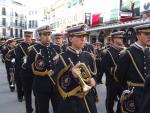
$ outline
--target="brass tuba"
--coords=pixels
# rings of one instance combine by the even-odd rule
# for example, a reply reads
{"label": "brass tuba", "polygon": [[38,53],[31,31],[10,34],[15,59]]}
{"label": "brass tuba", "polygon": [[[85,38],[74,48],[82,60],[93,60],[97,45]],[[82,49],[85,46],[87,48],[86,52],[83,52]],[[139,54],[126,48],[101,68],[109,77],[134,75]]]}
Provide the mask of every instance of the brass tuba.
{"label": "brass tuba", "polygon": [[78,75],[78,78],[75,78],[70,70],[70,69],[75,66],[74,65],[70,58],[68,58],[68,59],[70,63],[71,64],[67,66],[65,63],[65,68],[58,74],[58,78],[57,80],[58,84],[58,88],[60,93],[62,97],[78,96],[82,97],[85,96],[92,87],[87,84],[87,80],[91,78],[92,76],[89,70],[85,64],[84,63],[80,63],[80,62],[75,65],[76,67],[81,69],[81,75]]}

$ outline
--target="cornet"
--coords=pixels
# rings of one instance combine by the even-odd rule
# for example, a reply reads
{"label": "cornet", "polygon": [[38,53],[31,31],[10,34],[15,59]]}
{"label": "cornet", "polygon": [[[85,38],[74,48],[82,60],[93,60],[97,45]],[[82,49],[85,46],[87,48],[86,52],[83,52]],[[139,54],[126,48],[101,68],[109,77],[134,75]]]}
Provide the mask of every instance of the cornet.
{"label": "cornet", "polygon": [[[76,64],[76,67],[82,69],[80,70],[84,72],[81,72],[81,75],[77,75],[80,82],[81,88],[81,92],[83,93],[84,97],[87,93],[92,87],[86,84],[86,82],[88,78],[92,78],[91,74],[89,70],[85,64],[84,63],[80,63],[80,62]],[[71,65],[74,66],[74,65],[70,58],[68,59]]]}
{"label": "cornet", "polygon": [[89,70],[85,64],[84,63],[80,63],[76,64],[76,67],[81,69],[81,75],[77,75],[77,78],[75,78],[71,71],[72,67],[74,67],[74,65],[70,58],[68,58],[68,59],[70,63],[68,66],[65,61],[61,55],[60,54],[60,59],[61,59],[65,67],[58,73],[57,84],[59,92],[61,96],[67,98],[65,97],[75,96],[84,97],[92,87],[88,85],[86,81],[92,77],[92,76]]}

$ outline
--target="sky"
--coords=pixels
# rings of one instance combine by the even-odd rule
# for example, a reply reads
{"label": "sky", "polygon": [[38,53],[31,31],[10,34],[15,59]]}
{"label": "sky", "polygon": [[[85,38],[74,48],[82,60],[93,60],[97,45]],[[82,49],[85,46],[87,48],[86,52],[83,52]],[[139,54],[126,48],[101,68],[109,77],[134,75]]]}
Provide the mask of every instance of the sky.
{"label": "sky", "polygon": [[29,7],[34,7],[39,8],[37,7],[42,7],[51,6],[49,5],[57,0],[13,0],[21,3],[22,3]]}
{"label": "sky", "polygon": [[[111,0],[86,0],[86,5],[87,3],[86,8],[87,12],[89,10],[91,12],[98,12],[99,10],[100,9],[104,9],[106,12],[106,10],[110,10],[110,8],[106,6],[109,6],[111,3],[112,5]],[[22,3],[29,7],[33,7],[31,8],[37,7],[35,8],[43,7],[52,6],[50,5],[56,1],[58,0],[13,0],[16,1],[21,2]],[[100,8],[101,6],[103,8]],[[93,7],[95,8],[90,8]],[[115,0],[117,1],[119,0]]]}

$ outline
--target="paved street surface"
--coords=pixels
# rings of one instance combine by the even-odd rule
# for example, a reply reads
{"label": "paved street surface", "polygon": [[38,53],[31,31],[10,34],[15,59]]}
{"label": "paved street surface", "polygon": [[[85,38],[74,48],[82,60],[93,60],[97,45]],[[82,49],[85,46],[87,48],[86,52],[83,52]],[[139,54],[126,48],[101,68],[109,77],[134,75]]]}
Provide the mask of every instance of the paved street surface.
{"label": "paved street surface", "polygon": [[[20,103],[17,101],[17,97],[16,92],[10,92],[7,81],[6,77],[6,73],[4,64],[0,61],[0,113],[26,113],[25,110],[25,106],[24,102]],[[98,112],[99,113],[106,113],[105,106],[105,98],[106,96],[105,85],[100,85],[98,86],[97,87],[99,96],[100,100],[101,101],[97,104]],[[54,113],[52,111],[51,104],[50,107],[50,113]]]}

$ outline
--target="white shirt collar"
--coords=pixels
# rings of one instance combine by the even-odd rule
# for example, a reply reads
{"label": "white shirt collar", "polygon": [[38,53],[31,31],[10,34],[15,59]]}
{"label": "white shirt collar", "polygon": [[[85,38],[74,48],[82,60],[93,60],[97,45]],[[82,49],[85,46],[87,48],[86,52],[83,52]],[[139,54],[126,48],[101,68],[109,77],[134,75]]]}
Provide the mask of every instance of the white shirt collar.
{"label": "white shirt collar", "polygon": [[136,42],[135,41],[135,45],[142,49],[144,52],[145,48]]}
{"label": "white shirt collar", "polygon": [[82,52],[82,48],[81,50],[77,50],[70,46],[69,48],[73,50],[76,54],[80,54]]}

